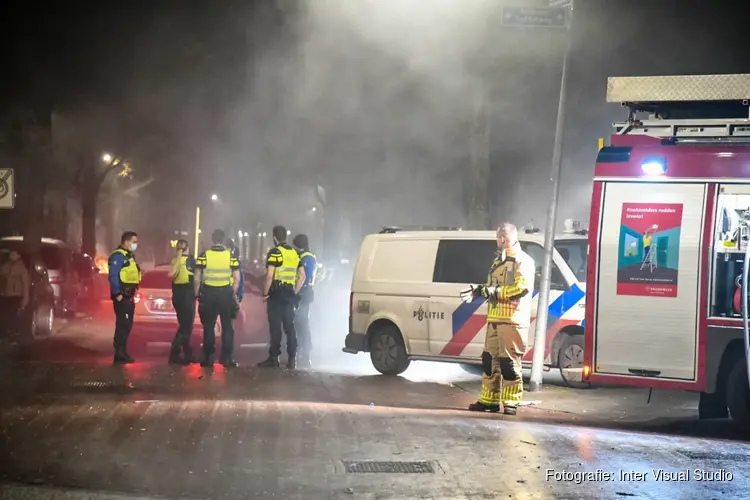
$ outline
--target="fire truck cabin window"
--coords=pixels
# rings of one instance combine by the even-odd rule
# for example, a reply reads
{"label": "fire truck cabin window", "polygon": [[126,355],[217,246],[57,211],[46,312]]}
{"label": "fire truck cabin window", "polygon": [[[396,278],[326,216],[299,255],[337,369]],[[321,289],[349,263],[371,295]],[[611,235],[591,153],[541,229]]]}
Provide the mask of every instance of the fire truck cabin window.
{"label": "fire truck cabin window", "polygon": [[711,302],[711,316],[718,317],[730,317],[737,318],[741,317],[741,299],[740,290],[745,252],[750,234],[750,194],[726,194],[721,192],[718,196],[713,242],[713,254]]}

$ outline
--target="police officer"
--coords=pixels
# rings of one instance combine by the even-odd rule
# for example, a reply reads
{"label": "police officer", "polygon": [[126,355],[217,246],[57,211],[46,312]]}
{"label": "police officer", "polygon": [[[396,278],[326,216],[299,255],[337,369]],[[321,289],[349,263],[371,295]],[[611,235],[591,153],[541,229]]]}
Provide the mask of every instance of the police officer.
{"label": "police officer", "polygon": [[108,262],[108,276],[115,315],[114,350],[114,364],[121,364],[133,363],[134,359],[127,353],[127,340],[132,329],[135,306],[134,298],[141,280],[141,271],[133,254],[136,250],[138,245],[138,238],[136,233],[132,231],[125,231],[121,237],[121,244],[110,256]]}
{"label": "police officer", "polygon": [[226,246],[231,252],[233,257],[238,260],[240,267],[240,279],[236,294],[238,307],[242,301],[244,296],[244,283],[245,279],[244,272],[244,266],[242,262],[239,257],[239,251],[234,240],[230,238],[226,241]]}
{"label": "police officer", "polygon": [[[169,364],[186,365],[194,362],[192,350],[190,343],[195,315],[194,273],[195,269],[195,258],[190,254],[187,240],[180,239],[177,243],[175,256],[172,260],[170,274],[172,281],[172,302],[176,313],[179,326],[172,342],[169,359]],[[179,357],[182,352],[183,358]]]}
{"label": "police officer", "polygon": [[267,269],[263,292],[263,300],[267,302],[268,317],[271,340],[268,359],[258,364],[259,367],[278,367],[281,350],[282,329],[286,333],[288,358],[287,369],[296,369],[297,340],[294,323],[296,299],[295,290],[305,279],[304,270],[301,266],[299,255],[296,250],[286,243],[287,231],[284,226],[275,226],[272,231],[275,247],[268,252],[266,263]]}
{"label": "police officer", "polygon": [[517,227],[505,222],[497,231],[498,254],[489,271],[487,284],[472,286],[460,294],[465,303],[481,297],[488,301],[487,329],[482,360],[484,371],[480,399],[469,406],[469,410],[499,412],[501,402],[506,415],[515,415],[523,393],[521,361],[526,349],[531,310],[530,306],[535,274],[535,265],[533,259],[520,248]]}
{"label": "police officer", "polygon": [[195,295],[200,297],[199,312],[204,334],[203,339],[204,356],[200,366],[209,367],[213,366],[214,361],[213,357],[215,345],[215,325],[218,316],[221,322],[222,348],[220,359],[220,363],[229,369],[238,366],[233,357],[234,335],[232,317],[236,308],[236,295],[240,280],[239,262],[223,244],[226,238],[222,230],[217,229],[213,232],[212,237],[213,246],[197,258],[194,283],[194,289]]}
{"label": "police officer", "polygon": [[306,367],[311,367],[311,350],[310,309],[314,299],[313,288],[316,280],[317,264],[316,255],[310,251],[308,236],[304,234],[297,234],[292,241],[299,254],[301,263],[306,278],[295,287],[297,298],[297,309],[295,315],[295,329],[297,334],[299,350],[298,359],[301,366]]}

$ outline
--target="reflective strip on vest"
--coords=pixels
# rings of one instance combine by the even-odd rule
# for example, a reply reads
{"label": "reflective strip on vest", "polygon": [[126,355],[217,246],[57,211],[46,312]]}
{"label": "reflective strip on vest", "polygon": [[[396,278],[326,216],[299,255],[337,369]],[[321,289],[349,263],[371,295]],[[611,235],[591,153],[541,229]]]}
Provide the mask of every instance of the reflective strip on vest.
{"label": "reflective strip on vest", "polygon": [[[180,260],[178,269],[178,273],[173,277],[173,284],[177,285],[190,283],[190,280],[193,274],[189,269],[188,271],[186,264],[188,260],[188,256],[184,255],[180,257]],[[175,266],[177,257],[172,259],[172,266]]]}
{"label": "reflective strip on vest", "polygon": [[[527,276],[520,274],[519,284],[529,292],[519,298],[512,299],[494,298],[488,300],[487,320],[491,323],[509,323],[527,327],[530,321],[531,303],[531,297],[530,288],[533,284],[534,276]],[[517,251],[514,259],[502,260],[498,259],[493,262],[486,285],[505,287],[513,286],[516,281],[516,274],[523,272],[522,262],[527,259],[531,259],[527,254]],[[535,268],[532,264],[530,269]]]}
{"label": "reflective strip on vest", "polygon": [[120,271],[119,275],[120,283],[127,286],[134,286],[139,284],[141,280],[141,272],[134,258],[128,256],[128,252],[121,248],[118,248],[114,253],[120,253],[125,257],[125,261]]}
{"label": "reflective strip on vest", "polygon": [[278,245],[277,248],[282,254],[282,261],[281,265],[275,268],[274,275],[274,281],[281,284],[294,286],[296,282],[297,270],[300,263],[300,257],[296,250],[286,248]]}
{"label": "reflective strip on vest", "polygon": [[219,287],[230,286],[232,283],[231,254],[229,250],[218,251],[209,249],[205,253],[206,264],[203,273],[203,282],[206,286]]}
{"label": "reflective strip on vest", "polygon": [[303,252],[300,256],[300,260],[301,259],[308,256],[313,258],[315,265],[313,269],[313,275],[310,277],[308,277],[308,286],[314,286],[317,275],[317,259],[315,254],[311,252],[307,251]]}

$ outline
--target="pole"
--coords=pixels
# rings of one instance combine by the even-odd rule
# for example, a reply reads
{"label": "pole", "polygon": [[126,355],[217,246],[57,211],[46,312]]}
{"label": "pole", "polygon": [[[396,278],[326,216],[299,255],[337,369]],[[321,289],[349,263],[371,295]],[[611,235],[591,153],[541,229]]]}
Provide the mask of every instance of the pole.
{"label": "pole", "polygon": [[199,255],[199,244],[200,222],[200,206],[196,206],[195,230],[194,251],[195,256]]}
{"label": "pole", "polygon": [[545,230],[544,257],[537,309],[531,375],[529,387],[529,392],[539,392],[542,388],[542,378],[546,347],[546,337],[548,322],[549,297],[551,281],[551,272],[553,263],[554,241],[561,172],[563,137],[565,104],[569,54],[571,50],[572,41],[571,26],[573,18],[573,1],[571,0],[566,35],[566,46],[563,60],[553,153],[551,178],[552,184],[552,195],[548,211]]}

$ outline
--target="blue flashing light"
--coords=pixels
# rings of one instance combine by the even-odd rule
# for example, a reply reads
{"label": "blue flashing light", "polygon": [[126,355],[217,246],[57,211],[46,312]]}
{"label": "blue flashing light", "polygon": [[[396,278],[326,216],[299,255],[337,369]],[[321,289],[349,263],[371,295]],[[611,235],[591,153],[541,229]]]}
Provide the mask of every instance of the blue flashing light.
{"label": "blue flashing light", "polygon": [[662,158],[648,158],[643,161],[641,168],[644,175],[649,176],[657,176],[664,175],[667,169],[666,163],[666,159]]}

